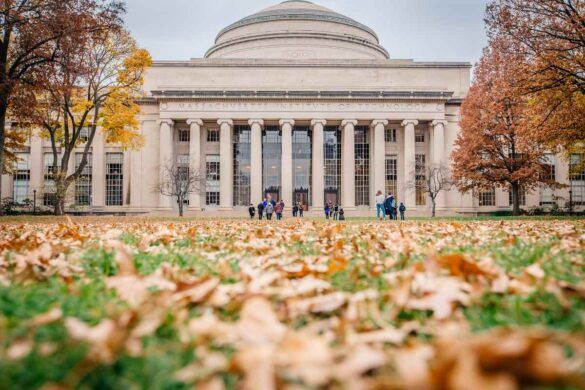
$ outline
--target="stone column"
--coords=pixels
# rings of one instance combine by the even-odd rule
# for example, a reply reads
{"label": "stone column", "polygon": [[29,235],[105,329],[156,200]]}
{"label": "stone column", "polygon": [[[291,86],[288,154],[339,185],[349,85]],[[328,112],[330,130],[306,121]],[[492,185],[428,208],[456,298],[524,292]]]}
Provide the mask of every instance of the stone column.
{"label": "stone column", "polygon": [[[436,120],[432,122],[433,130],[433,135],[431,147],[432,151],[433,165],[436,167],[448,168],[445,153],[445,128],[448,122],[444,120]],[[446,209],[446,191],[444,190],[438,194],[436,201],[437,209]]]}
{"label": "stone column", "polygon": [[105,140],[102,131],[98,128],[96,131],[92,145],[92,183],[91,206],[95,208],[103,208],[105,205],[105,153],[104,149],[105,145]]}
{"label": "stone column", "polygon": [[[204,122],[200,119],[190,119],[186,121],[190,128],[190,145],[189,149],[190,153],[190,172],[199,175],[200,178],[204,179],[206,173],[201,168],[201,127]],[[188,209],[192,211],[201,211],[201,191],[204,191],[205,182],[201,179],[199,191],[198,191],[189,195],[189,205]]]}
{"label": "stone column", "polygon": [[355,210],[355,127],[358,123],[357,120],[344,120],[341,125],[343,129],[342,171],[342,204],[345,211]]}
{"label": "stone column", "polygon": [[326,120],[320,119],[318,120],[313,120],[311,124],[313,131],[312,160],[312,209],[316,211],[321,211],[324,206],[324,177],[325,173],[324,158],[324,127],[327,123]]}
{"label": "stone column", "polygon": [[291,119],[284,119],[279,121],[282,133],[282,153],[281,157],[282,175],[282,193],[281,197],[285,204],[285,207],[290,207],[292,210],[293,194],[293,173],[292,150],[292,132],[295,121]]}
{"label": "stone column", "polygon": [[381,190],[386,196],[385,161],[386,150],[385,147],[385,127],[390,123],[386,120],[375,120],[371,123],[374,130],[374,170],[373,168],[374,176],[374,180],[373,184],[374,190],[374,194]]}
{"label": "stone column", "polygon": [[[142,170],[142,148],[137,150],[131,150],[130,161],[131,170],[130,175],[130,203],[132,208],[140,208],[142,205],[142,175],[144,174]],[[141,122],[140,127],[141,134],[144,134],[144,122]]]}
{"label": "stone column", "polygon": [[405,197],[404,202],[407,209],[415,209],[416,207],[415,177],[415,158],[416,152],[415,145],[415,127],[419,122],[416,120],[405,120],[401,125],[405,128],[404,135],[404,176],[403,180],[404,184],[404,195]]}
{"label": "stone column", "polygon": [[[173,164],[173,121],[168,119],[158,121],[160,128],[159,155],[159,180],[169,180],[165,176],[167,167]],[[161,194],[159,196],[159,209],[168,210],[172,208],[172,198]]]}
{"label": "stone column", "polygon": [[220,206],[219,211],[229,211],[233,210],[233,149],[232,138],[233,120],[229,119],[221,119],[216,122],[220,125]]}
{"label": "stone column", "polygon": [[260,119],[250,119],[248,122],[251,127],[251,161],[250,184],[250,200],[252,204],[257,205],[263,198],[263,179],[262,150],[262,128],[264,125],[264,121]]}

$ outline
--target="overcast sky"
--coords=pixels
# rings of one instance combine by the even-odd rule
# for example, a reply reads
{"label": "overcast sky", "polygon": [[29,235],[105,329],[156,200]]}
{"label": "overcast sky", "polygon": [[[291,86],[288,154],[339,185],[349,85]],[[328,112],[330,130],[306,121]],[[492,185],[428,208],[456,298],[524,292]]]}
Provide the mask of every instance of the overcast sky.
{"label": "overcast sky", "polygon": [[[487,0],[315,0],[314,2],[351,17],[376,31],[384,47],[389,51],[392,58],[407,58],[419,61],[464,61],[476,63],[486,43],[483,17]],[[244,17],[280,2],[279,0],[126,0],[128,5],[127,24],[140,45],[151,52],[155,60],[184,60],[203,57],[208,48],[212,46],[217,33],[226,26]]]}

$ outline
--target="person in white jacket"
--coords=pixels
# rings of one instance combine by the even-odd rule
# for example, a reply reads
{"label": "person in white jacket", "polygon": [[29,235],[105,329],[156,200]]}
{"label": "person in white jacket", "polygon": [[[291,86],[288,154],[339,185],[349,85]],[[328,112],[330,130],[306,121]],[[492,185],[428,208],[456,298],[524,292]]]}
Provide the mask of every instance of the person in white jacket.
{"label": "person in white jacket", "polygon": [[378,191],[376,195],[376,203],[377,217],[380,221],[381,220],[385,219],[386,215],[384,203],[385,202],[385,198],[382,191]]}

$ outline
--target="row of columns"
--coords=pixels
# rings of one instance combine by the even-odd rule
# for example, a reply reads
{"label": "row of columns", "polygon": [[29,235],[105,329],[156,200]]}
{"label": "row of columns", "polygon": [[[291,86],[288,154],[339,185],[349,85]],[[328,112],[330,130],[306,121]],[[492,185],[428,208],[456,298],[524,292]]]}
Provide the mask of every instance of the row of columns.
{"label": "row of columns", "polygon": [[[233,144],[232,139],[234,122],[230,119],[219,119],[217,122],[220,127],[220,210],[227,211],[233,209]],[[358,120],[343,120],[341,124],[343,134],[342,159],[342,205],[347,210],[355,210],[355,128]],[[324,129],[327,123],[326,119],[315,119],[310,122],[313,130],[312,165],[312,197],[313,209],[322,209],[324,188]],[[251,129],[251,171],[250,175],[251,199],[253,203],[263,198],[262,157],[262,131],[264,124],[263,119],[250,119],[248,123]],[[286,205],[292,205],[293,180],[292,147],[292,134],[295,123],[294,119],[281,119],[279,123],[282,134],[282,168],[281,177],[282,198]],[[373,159],[374,163],[373,186],[376,191],[385,189],[385,130],[389,120],[374,120],[371,124],[373,131]],[[406,120],[401,123],[404,128],[404,178],[413,177],[416,155],[415,127],[420,123],[416,120]],[[190,127],[190,151],[191,169],[202,174],[201,159],[201,149],[200,138],[203,121],[199,118],[186,121]],[[432,165],[445,165],[445,127],[447,122],[443,120],[432,121],[433,135],[431,146]],[[160,162],[170,161],[173,156],[172,120],[160,120],[159,124],[160,128]],[[415,188],[407,184],[404,189],[404,202],[407,208],[416,207]],[[197,210],[202,208],[200,194],[192,194],[189,208]],[[171,209],[171,197],[160,195],[159,209]],[[445,197],[442,193],[437,200],[438,209],[446,207]]]}

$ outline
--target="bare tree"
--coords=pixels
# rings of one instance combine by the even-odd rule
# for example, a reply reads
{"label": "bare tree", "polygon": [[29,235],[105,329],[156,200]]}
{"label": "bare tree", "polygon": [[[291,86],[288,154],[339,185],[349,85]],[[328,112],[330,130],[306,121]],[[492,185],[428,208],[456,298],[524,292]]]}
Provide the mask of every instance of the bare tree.
{"label": "bare tree", "polygon": [[453,185],[453,181],[448,166],[442,164],[438,165],[434,164],[428,166],[422,161],[417,160],[413,174],[414,180],[406,184],[406,188],[417,191],[419,191],[428,196],[432,204],[432,217],[436,217],[436,204],[438,196],[441,192],[445,192],[451,189]]}
{"label": "bare tree", "polygon": [[184,207],[188,200],[191,194],[200,194],[205,187],[206,176],[200,172],[192,170],[187,166],[169,163],[161,167],[161,179],[159,184],[156,188],[156,192],[177,200],[180,218],[184,216]]}

